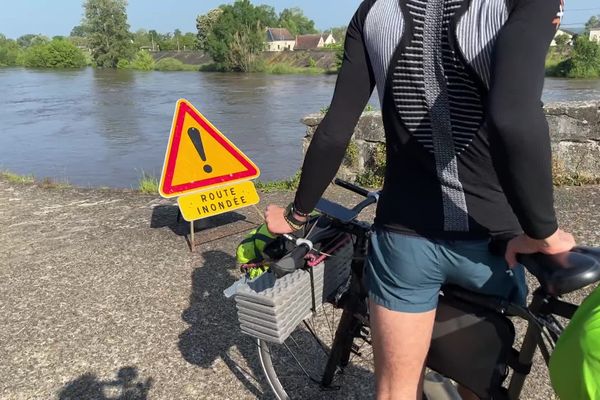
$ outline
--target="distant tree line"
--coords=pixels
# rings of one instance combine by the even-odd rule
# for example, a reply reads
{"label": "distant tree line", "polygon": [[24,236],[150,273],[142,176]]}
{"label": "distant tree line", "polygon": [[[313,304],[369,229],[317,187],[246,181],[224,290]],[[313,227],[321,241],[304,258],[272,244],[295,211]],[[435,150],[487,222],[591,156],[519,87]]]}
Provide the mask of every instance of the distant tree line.
{"label": "distant tree line", "polygon": [[29,34],[20,37],[16,40],[9,39],[0,33],[0,66],[23,66],[35,68],[79,68],[85,66],[88,62],[85,55],[74,43],[63,37],[57,36],[51,39],[45,36]]}
{"label": "distant tree line", "polygon": [[[131,33],[127,18],[127,0],[85,0],[83,4],[84,16],[80,25],[74,27],[68,37],[49,38],[38,34],[26,34],[13,41],[0,34],[0,66],[21,66],[47,68],[77,68],[88,65],[104,68],[120,68],[153,69],[157,67],[149,52],[161,50],[200,50],[208,53],[214,59],[217,69],[231,71],[251,71],[260,69],[259,53],[265,49],[266,27],[277,27],[286,28],[293,35],[317,33],[314,21],[306,17],[300,8],[287,8],[277,14],[273,7],[265,5],[253,5],[250,0],[237,0],[232,4],[225,4],[196,18],[197,32],[184,33],[180,30],[167,33],[141,29]],[[336,40],[341,42],[345,34],[345,26],[330,29]],[[181,67],[174,58],[162,62],[164,69],[174,69]]]}
{"label": "distant tree line", "polygon": [[[57,36],[52,38],[39,34],[26,34],[14,40],[0,34],[0,66],[22,66],[38,68],[78,68],[89,65],[105,68],[118,68],[155,69],[157,65],[147,51],[170,50],[197,50],[197,33],[184,33],[178,29],[171,33],[161,33],[154,30],[141,30],[131,33],[127,21],[127,0],[86,0],[83,5],[84,9],[84,17],[81,25],[75,26],[68,37]],[[162,60],[158,66],[167,69],[188,69],[180,62],[173,59]]]}

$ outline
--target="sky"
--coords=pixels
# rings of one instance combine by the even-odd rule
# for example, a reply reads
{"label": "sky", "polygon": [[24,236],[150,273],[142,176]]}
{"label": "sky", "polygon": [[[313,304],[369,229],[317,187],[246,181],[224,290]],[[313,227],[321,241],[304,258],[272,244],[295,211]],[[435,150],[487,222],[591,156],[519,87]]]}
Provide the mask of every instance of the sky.
{"label": "sky", "polygon": [[[48,36],[68,35],[73,27],[81,22],[83,0],[0,0],[0,32],[13,39],[28,33],[41,33]],[[128,15],[130,24],[133,31],[141,28],[154,29],[160,32],[171,32],[177,29],[187,32],[195,32],[195,17],[230,0],[129,0]],[[318,28],[323,30],[335,26],[346,25],[362,0],[252,0],[256,4],[267,4],[275,7],[278,12],[285,8],[292,7],[301,7],[307,16],[315,21]],[[563,24],[566,29],[584,25],[590,16],[600,14],[600,2],[596,0],[565,0],[566,8]]]}

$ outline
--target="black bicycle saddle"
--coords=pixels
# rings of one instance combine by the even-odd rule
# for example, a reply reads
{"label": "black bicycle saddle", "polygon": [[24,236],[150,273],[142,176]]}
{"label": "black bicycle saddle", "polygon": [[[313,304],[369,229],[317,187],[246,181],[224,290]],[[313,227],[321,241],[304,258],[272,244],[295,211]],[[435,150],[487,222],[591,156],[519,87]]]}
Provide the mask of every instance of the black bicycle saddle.
{"label": "black bicycle saddle", "polygon": [[571,292],[594,283],[600,281],[600,248],[584,247],[577,247],[567,253],[556,255],[547,255],[539,253],[518,256],[519,262],[525,266],[529,272],[533,274],[539,281],[543,290],[550,295],[557,296]]}

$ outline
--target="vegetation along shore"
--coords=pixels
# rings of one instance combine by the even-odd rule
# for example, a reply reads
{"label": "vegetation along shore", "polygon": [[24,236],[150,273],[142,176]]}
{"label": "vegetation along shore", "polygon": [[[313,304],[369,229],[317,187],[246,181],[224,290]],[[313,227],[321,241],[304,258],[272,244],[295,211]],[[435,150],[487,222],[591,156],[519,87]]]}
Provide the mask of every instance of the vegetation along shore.
{"label": "vegetation along shore", "polygon": [[[297,73],[309,74],[336,73],[341,61],[346,27],[334,27],[325,32],[318,32],[313,21],[306,17],[300,8],[288,8],[277,14],[272,6],[254,5],[248,0],[238,0],[231,4],[225,4],[196,18],[197,31],[185,33],[178,29],[173,32],[165,33],[142,29],[131,33],[128,21],[126,0],[85,0],[83,4],[84,16],[80,25],[73,27],[69,36],[57,36],[50,38],[41,34],[27,34],[15,39],[8,38],[0,33],[0,67],[53,68],[59,69],[84,67],[129,69],[145,71],[193,71],[258,72],[278,74]],[[160,56],[165,52],[171,53],[169,57]],[[190,63],[190,58],[198,61]],[[183,57],[190,54],[195,56]]]}

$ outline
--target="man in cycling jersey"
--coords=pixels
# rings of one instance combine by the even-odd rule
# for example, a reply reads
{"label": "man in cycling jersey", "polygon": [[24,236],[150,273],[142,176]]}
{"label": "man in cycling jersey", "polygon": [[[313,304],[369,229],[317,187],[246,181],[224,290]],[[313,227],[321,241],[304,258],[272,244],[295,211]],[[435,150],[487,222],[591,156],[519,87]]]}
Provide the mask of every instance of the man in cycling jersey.
{"label": "man in cycling jersey", "polygon": [[[375,87],[379,95],[386,136],[387,161],[385,179],[377,209],[366,272],[375,360],[377,399],[420,399],[420,381],[430,341],[439,290],[443,283],[449,283],[522,302],[526,293],[523,270],[517,263],[516,254],[539,252],[554,254],[570,250],[575,245],[573,236],[559,229],[554,211],[549,130],[541,105],[546,53],[562,16],[562,0],[364,0],[350,22],[345,43],[345,54],[330,108],[308,148],[295,201],[286,209],[271,204],[265,214],[269,230],[276,234],[288,233],[300,227],[337,172],[357,122]],[[504,257],[488,252],[489,241],[510,240]]]}

